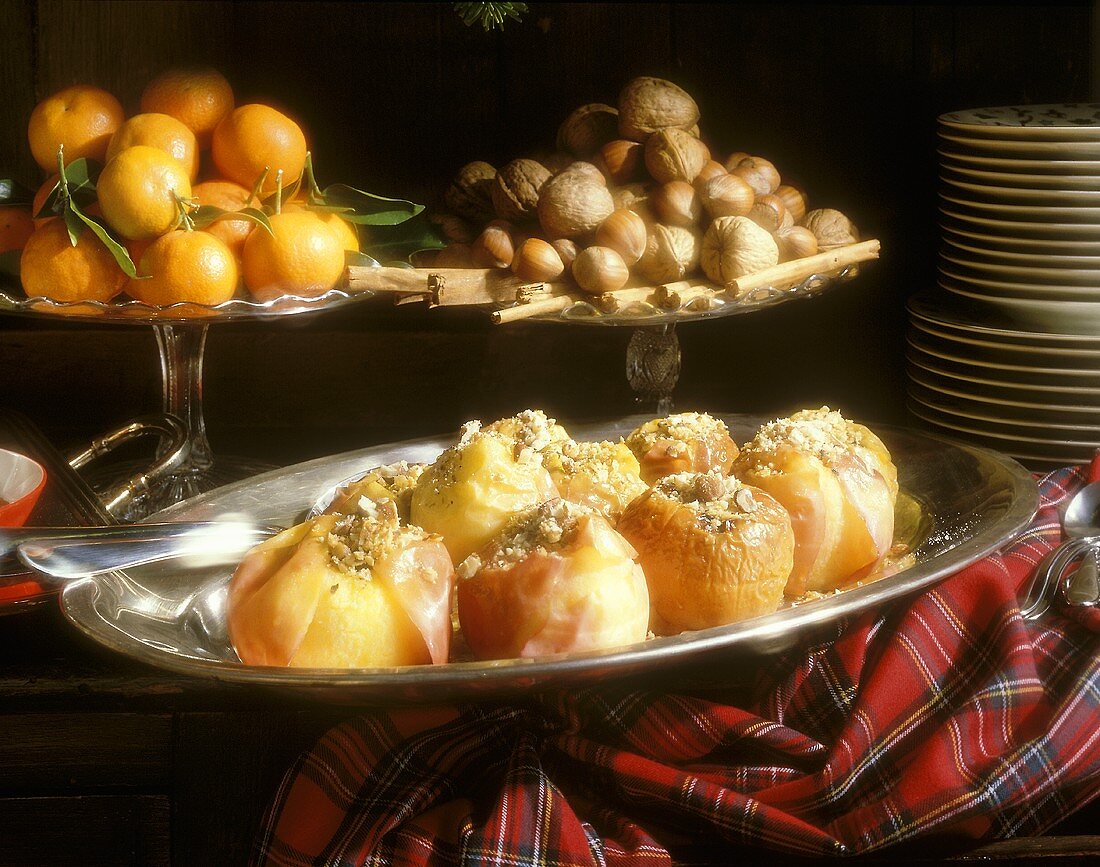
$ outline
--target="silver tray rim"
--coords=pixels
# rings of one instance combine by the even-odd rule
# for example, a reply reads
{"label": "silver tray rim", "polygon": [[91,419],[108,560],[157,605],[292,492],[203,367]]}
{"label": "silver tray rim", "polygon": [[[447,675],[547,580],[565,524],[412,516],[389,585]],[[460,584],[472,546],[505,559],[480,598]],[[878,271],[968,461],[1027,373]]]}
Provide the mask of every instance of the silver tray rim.
{"label": "silver tray rim", "polygon": [[[922,440],[941,448],[963,450],[985,466],[995,465],[1007,473],[1012,499],[1005,513],[987,525],[979,526],[971,537],[921,563],[878,581],[740,623],[650,640],[616,649],[537,658],[368,669],[298,669],[205,659],[154,649],[104,621],[93,608],[99,592],[98,578],[80,579],[63,588],[59,602],[65,617],[87,637],[120,654],[168,671],[230,683],[258,685],[334,697],[340,702],[375,703],[382,699],[403,704],[431,702],[434,689],[468,685],[474,698],[566,685],[573,675],[627,675],[690,661],[717,651],[746,650],[755,655],[765,655],[794,647],[806,633],[927,587],[996,550],[1030,522],[1038,505],[1037,485],[1031,474],[1017,462],[996,451],[955,441],[950,438],[897,426],[875,425],[875,431],[894,432]],[[253,477],[177,504],[147,519],[153,521],[208,517],[216,501],[275,480],[287,479],[332,466],[328,487],[349,476],[348,467],[359,459],[363,470],[401,457],[383,458],[392,451],[451,443],[454,435],[405,440],[319,458]],[[633,416],[569,428],[582,437],[586,428],[605,429],[610,425],[643,420],[649,416]],[[768,419],[755,416],[714,413],[739,425],[758,425]],[[300,502],[303,515],[319,497],[317,487]]]}

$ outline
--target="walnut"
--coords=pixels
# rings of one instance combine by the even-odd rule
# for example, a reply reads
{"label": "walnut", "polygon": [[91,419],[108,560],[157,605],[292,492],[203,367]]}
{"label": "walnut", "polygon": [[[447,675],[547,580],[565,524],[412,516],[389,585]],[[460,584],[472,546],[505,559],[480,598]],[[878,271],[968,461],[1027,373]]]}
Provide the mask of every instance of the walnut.
{"label": "walnut", "polygon": [[699,109],[692,97],[675,84],[666,80],[650,77],[639,77],[627,84],[619,94],[619,132],[623,138],[643,142],[647,136],[658,130],[669,128],[688,130],[695,126],[699,119]]}
{"label": "walnut", "polygon": [[476,235],[474,228],[466,221],[452,214],[441,212],[434,212],[429,217],[429,221],[438,228],[443,237],[451,242],[468,244]]}
{"label": "walnut", "polygon": [[717,218],[707,230],[703,240],[700,259],[704,271],[713,282],[724,285],[739,277],[759,271],[777,264],[779,256],[778,246],[770,234],[747,217],[739,216]]}
{"label": "walnut", "polygon": [[615,210],[612,196],[606,187],[591,181],[583,173],[566,171],[555,177],[544,186],[539,198],[537,210],[540,223],[550,238],[574,238],[591,232]]}
{"label": "walnut", "polygon": [[540,190],[550,177],[549,171],[541,164],[534,160],[521,158],[512,161],[497,172],[495,181],[491,189],[492,201],[497,213],[501,218],[511,220],[520,220],[533,215],[538,203]]}
{"label": "walnut", "polygon": [[814,210],[807,213],[801,224],[812,231],[818,242],[820,248],[826,250],[832,247],[855,243],[859,240],[859,234],[857,229],[845,215],[839,211],[827,208]]}
{"label": "walnut", "polygon": [[645,142],[645,160],[646,166],[652,177],[661,184],[677,180],[691,183],[710,158],[709,150],[701,141],[683,130],[672,128],[653,133]]}
{"label": "walnut", "polygon": [[447,207],[459,216],[477,223],[482,223],[494,214],[491,192],[497,172],[493,166],[484,161],[474,161],[462,167],[453,181],[444,194],[444,201]]}
{"label": "walnut", "polygon": [[594,155],[608,142],[616,138],[618,133],[618,111],[610,106],[598,103],[592,103],[580,107],[571,113],[560,126],[557,135],[557,147],[581,159],[586,159]]}
{"label": "walnut", "polygon": [[638,183],[632,183],[621,186],[612,188],[613,200],[616,208],[633,208],[636,203],[647,201],[650,191],[644,184]]}
{"label": "walnut", "polygon": [[595,164],[584,161],[574,161],[565,166],[558,174],[564,174],[568,172],[575,173],[581,175],[591,182],[596,183],[602,186],[606,186],[607,180],[602,171]]}
{"label": "walnut", "polygon": [[691,228],[655,224],[650,227],[645,250],[636,266],[638,271],[646,280],[656,284],[670,283],[683,279],[698,267],[700,239],[697,231]]}

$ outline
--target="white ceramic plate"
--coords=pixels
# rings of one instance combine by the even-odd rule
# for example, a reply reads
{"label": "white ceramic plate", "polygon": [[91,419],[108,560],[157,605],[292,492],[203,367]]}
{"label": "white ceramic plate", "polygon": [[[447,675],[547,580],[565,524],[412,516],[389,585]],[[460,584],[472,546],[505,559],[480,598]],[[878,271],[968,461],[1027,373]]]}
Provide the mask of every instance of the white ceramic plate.
{"label": "white ceramic plate", "polygon": [[1029,269],[1045,269],[1054,272],[1068,271],[1079,269],[1100,271],[1100,255],[1060,255],[1049,253],[1020,253],[984,246],[981,241],[975,241],[966,235],[945,229],[942,239],[946,245],[945,249],[952,250],[954,255],[963,258],[969,258],[970,263],[981,262],[986,264]]}
{"label": "white ceramic plate", "polygon": [[1064,380],[1054,377],[1045,378],[1014,371],[998,371],[967,364],[958,364],[941,360],[923,353],[909,345],[905,354],[909,366],[967,386],[972,389],[976,387],[990,390],[993,397],[1019,398],[1032,403],[1067,403],[1077,405],[1100,407],[1100,388],[1096,385],[1064,384]]}
{"label": "white ceramic plate", "polygon": [[980,347],[957,344],[950,340],[912,330],[907,337],[908,344],[924,355],[965,367],[988,369],[992,376],[1010,376],[1014,373],[1036,374],[1069,384],[1090,384],[1100,378],[1100,363],[1090,366],[1080,359],[1067,359],[1067,365],[1052,363],[1049,357],[1036,356],[1035,363],[1029,363],[1026,355],[1003,355],[995,350],[982,351]]}
{"label": "white ceramic plate", "polygon": [[1050,395],[1026,390],[998,388],[996,392],[943,376],[910,363],[906,366],[910,382],[934,392],[989,407],[991,412],[998,413],[1005,411],[1028,411],[1055,412],[1072,422],[1091,424],[1100,417],[1100,405],[1089,405],[1075,402],[1071,399],[1057,398],[1052,399]]}
{"label": "white ceramic plate", "polygon": [[1049,223],[1065,222],[1074,223],[1100,223],[1100,207],[1074,206],[1058,207],[1035,204],[1009,204],[1001,202],[986,202],[962,195],[954,195],[952,191],[943,190],[940,194],[941,200],[955,207],[968,209],[999,219]]}
{"label": "white ceramic plate", "polygon": [[914,400],[909,406],[911,412],[923,421],[930,423],[946,432],[951,432],[964,441],[978,443],[1011,454],[1019,452],[1041,454],[1052,460],[1081,460],[1089,457],[1100,445],[1100,440],[1091,438],[1082,439],[1059,435],[1047,437],[1031,436],[1022,433],[1003,431],[989,428],[973,420],[960,420],[928,410]]}
{"label": "white ceramic plate", "polygon": [[1094,365],[1100,366],[1100,347],[1089,348],[1070,345],[1037,345],[1027,341],[1032,335],[1022,335],[1014,342],[1007,338],[991,337],[981,332],[969,330],[962,326],[950,326],[939,323],[931,323],[914,315],[910,319],[910,327],[932,337],[967,347],[967,352],[995,352],[1007,358],[1017,358],[1025,361],[1039,358],[1043,359],[1041,363],[1056,366],[1061,364]]}
{"label": "white ceramic plate", "polygon": [[960,135],[985,138],[1036,140],[1100,140],[1100,103],[1063,103],[1055,104],[986,107],[948,112],[939,116],[938,123],[950,130],[957,130]]}
{"label": "white ceramic plate", "polygon": [[1030,174],[1023,172],[1008,172],[988,171],[945,162],[941,162],[941,172],[958,180],[988,187],[1004,187],[1048,190],[1055,193],[1070,191],[1100,191],[1100,176],[1051,174]]}
{"label": "white ceramic plate", "polygon": [[1092,431],[1100,435],[1100,408],[1088,408],[1084,411],[1069,411],[1059,406],[1035,407],[1022,406],[1009,402],[993,403],[950,393],[944,389],[928,387],[910,376],[909,396],[927,405],[956,415],[989,421],[1002,421],[1027,427],[1034,426],[1089,431],[1088,437],[1093,436]]}
{"label": "white ceramic plate", "polygon": [[954,255],[945,248],[941,253],[942,272],[954,278],[987,286],[992,289],[1000,289],[1002,281],[1006,287],[1023,286],[1033,287],[1039,291],[1063,291],[1070,293],[1087,294],[1089,289],[1100,291],[1100,270],[1081,269],[1033,268],[992,264]]}
{"label": "white ceramic plate", "polygon": [[1100,140],[1088,140],[1068,142],[1060,141],[1037,141],[996,139],[959,135],[941,130],[939,136],[945,148],[983,156],[1022,159],[1072,160],[1093,159],[1100,157]]}
{"label": "white ceramic plate", "polygon": [[1022,323],[1008,312],[994,308],[985,300],[970,301],[962,294],[932,290],[918,293],[908,299],[907,308],[911,315],[932,323],[972,332],[974,336],[1025,345],[1042,345],[1061,348],[1100,348],[1100,330],[1068,332],[1058,329],[1042,329],[1032,320]]}
{"label": "white ceramic plate", "polygon": [[1086,287],[1050,287],[1025,282],[1012,283],[960,276],[954,272],[949,272],[941,265],[938,283],[943,288],[951,292],[964,292],[979,297],[985,302],[1007,300],[1033,301],[1053,303],[1100,303],[1100,290]]}
{"label": "white ceramic plate", "polygon": [[943,215],[978,230],[1010,238],[1035,239],[1060,242],[1071,241],[1100,241],[1100,223],[1076,222],[1067,223],[1041,222],[1007,219],[997,219],[974,213],[969,213],[961,209],[942,206],[940,210]]}
{"label": "white ceramic plate", "polygon": [[948,172],[941,172],[940,178],[947,188],[955,191],[960,198],[1014,205],[1034,205],[1056,207],[1094,206],[1100,203],[1100,190],[1050,189],[1030,189],[1025,187],[993,186],[959,180]]}
{"label": "white ceramic plate", "polygon": [[990,430],[1000,430],[1008,433],[1025,436],[1043,435],[1043,432],[1058,431],[1055,438],[1063,436],[1079,440],[1100,440],[1100,425],[1069,424],[1061,423],[1061,417],[1057,416],[1044,420],[1024,420],[989,414],[972,408],[962,401],[953,402],[948,398],[940,396],[923,397],[927,392],[914,387],[910,392],[909,399],[929,411],[960,424],[974,423]]}
{"label": "white ceramic plate", "polygon": [[1018,298],[994,297],[971,292],[956,285],[941,282],[940,286],[952,294],[974,303],[980,309],[983,305],[992,313],[1000,315],[1018,330],[1022,331],[1083,336],[1100,335],[1100,303],[1087,301],[1041,300]]}
{"label": "white ceramic plate", "polygon": [[963,238],[985,249],[1028,255],[1100,256],[1100,240],[1053,238],[1023,238],[1006,235],[996,235],[983,231],[983,227],[963,222],[942,214],[938,225],[945,236]]}
{"label": "white ceramic plate", "polygon": [[1091,176],[1100,175],[1100,159],[1071,159],[1053,160],[1041,158],[1037,159],[1005,158],[979,155],[960,151],[942,146],[937,152],[943,164],[991,171],[1012,172],[1051,175],[1078,175]]}

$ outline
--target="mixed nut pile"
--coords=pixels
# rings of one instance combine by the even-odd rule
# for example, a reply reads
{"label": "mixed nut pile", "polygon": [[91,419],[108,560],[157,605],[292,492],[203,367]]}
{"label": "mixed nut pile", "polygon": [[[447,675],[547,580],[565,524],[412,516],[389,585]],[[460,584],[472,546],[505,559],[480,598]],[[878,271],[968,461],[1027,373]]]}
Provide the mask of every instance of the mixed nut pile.
{"label": "mixed nut pile", "polygon": [[602,294],[628,285],[658,285],[684,280],[702,271],[714,284],[724,285],[774,265],[858,241],[857,229],[845,215],[831,208],[808,211],[804,192],[783,183],[775,166],[765,158],[737,151],[719,163],[699,136],[699,108],[691,96],[674,83],[654,77],[638,77],[620,92],[617,108],[597,102],[579,107],[567,117],[558,130],[555,153],[544,159],[518,158],[498,169],[480,160],[465,165],[443,195],[443,206],[432,218],[450,242],[433,261],[433,267],[511,269],[519,278],[535,282],[572,278],[587,294]]}

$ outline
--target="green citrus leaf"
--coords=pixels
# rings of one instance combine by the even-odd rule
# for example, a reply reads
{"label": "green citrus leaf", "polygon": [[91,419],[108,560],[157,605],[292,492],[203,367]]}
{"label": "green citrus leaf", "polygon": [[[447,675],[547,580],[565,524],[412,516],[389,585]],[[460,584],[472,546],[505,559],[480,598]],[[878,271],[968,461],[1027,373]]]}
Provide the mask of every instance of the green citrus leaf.
{"label": "green citrus leaf", "polygon": [[[66,220],[66,226],[70,225],[70,219],[74,218],[92,230],[95,235],[104,245],[112,255],[121,269],[131,278],[137,278],[137,270],[128,252],[124,246],[111,236],[106,228],[90,217],[84,214],[74,202],[70,202],[63,215]],[[70,227],[70,238],[75,246],[72,229]]]}
{"label": "green citrus leaf", "polygon": [[243,219],[261,226],[269,233],[273,234],[267,215],[257,208],[245,208],[235,211],[231,211],[208,205],[203,205],[187,214],[193,223],[195,229],[203,229],[217,221]]}
{"label": "green citrus leaf", "polygon": [[13,179],[7,178],[0,178],[0,205],[6,205],[29,204],[33,201],[34,192]]}
{"label": "green citrus leaf", "polygon": [[371,228],[369,239],[364,245],[364,252],[380,261],[407,260],[417,252],[440,249],[446,246],[446,241],[440,237],[433,225],[429,223],[423,215],[419,215],[404,223],[394,226],[375,226]]}
{"label": "green citrus leaf", "polygon": [[71,245],[76,248],[80,236],[84,229],[84,224],[79,215],[73,207],[71,201],[63,209],[60,216],[66,227]]}
{"label": "green citrus leaf", "polygon": [[[281,193],[281,203],[284,204],[288,203],[296,193],[301,183],[301,177],[287,184],[283,185]],[[278,193],[272,193],[262,200],[261,204],[269,213],[273,211]]]}
{"label": "green citrus leaf", "polygon": [[65,165],[65,173],[70,190],[79,187],[89,187],[94,191],[102,167],[98,162],[84,158],[79,158]]}
{"label": "green citrus leaf", "polygon": [[344,184],[332,184],[324,189],[322,193],[323,203],[328,206],[340,206],[350,208],[352,212],[344,215],[344,219],[356,224],[378,226],[393,226],[406,222],[424,211],[424,206],[406,200],[383,197],[354,188]]}
{"label": "green citrus leaf", "polygon": [[20,266],[21,250],[10,250],[0,253],[0,275],[10,277],[18,280],[20,275]]}

